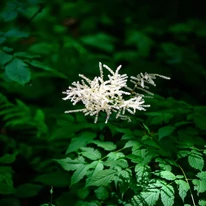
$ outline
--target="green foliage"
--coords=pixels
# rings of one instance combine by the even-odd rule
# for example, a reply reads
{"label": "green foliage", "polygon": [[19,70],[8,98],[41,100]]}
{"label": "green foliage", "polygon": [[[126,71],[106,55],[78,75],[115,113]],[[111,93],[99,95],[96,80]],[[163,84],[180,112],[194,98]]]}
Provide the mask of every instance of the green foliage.
{"label": "green foliage", "polygon": [[[187,120],[187,117],[194,113],[190,110],[191,106],[189,104],[182,112],[181,122],[179,119],[181,115],[179,114],[178,119],[175,114],[176,110],[169,109],[168,101],[172,104],[180,104],[172,99],[161,102],[165,107],[165,113],[170,111],[173,124],[158,128],[152,133],[150,128],[144,124],[143,128],[147,134],[136,132],[142,128],[140,127],[137,131],[129,132],[130,135],[125,136],[129,131],[122,128],[117,130],[119,131],[117,138],[119,138],[115,144],[111,141],[105,141],[106,136],[101,136],[102,140],[95,140],[91,139],[87,144],[89,146],[81,146],[81,142],[77,150],[69,152],[71,156],[74,151],[78,156],[75,158],[69,158],[56,160],[66,171],[74,171],[71,178],[71,186],[77,185],[81,182],[90,190],[94,187],[96,187],[95,191],[104,190],[104,202],[108,203],[112,200],[114,193],[118,201],[113,201],[113,204],[119,204],[116,202],[126,205],[156,205],[159,201],[164,205],[175,205],[178,200],[180,204],[189,203],[198,195],[206,192],[205,185],[204,157],[205,159],[203,144],[204,140],[200,138],[204,131],[197,127],[195,130],[195,121]],[[152,122],[156,115],[148,112],[144,115],[148,118],[147,123]],[[84,131],[78,136],[80,142],[83,141]],[[184,126],[187,121],[194,126]],[[112,186],[113,195],[108,192]],[[169,147],[167,141],[174,143]],[[101,199],[98,194],[95,193],[97,199]],[[175,200],[177,195],[182,199]],[[185,158],[189,160],[185,165]],[[184,122],[183,126],[177,123]],[[194,138],[194,134],[200,135]],[[91,200],[89,196],[85,198]],[[192,196],[192,200],[188,197]],[[188,114],[185,116],[185,111]],[[197,192],[195,196],[194,191]]]}

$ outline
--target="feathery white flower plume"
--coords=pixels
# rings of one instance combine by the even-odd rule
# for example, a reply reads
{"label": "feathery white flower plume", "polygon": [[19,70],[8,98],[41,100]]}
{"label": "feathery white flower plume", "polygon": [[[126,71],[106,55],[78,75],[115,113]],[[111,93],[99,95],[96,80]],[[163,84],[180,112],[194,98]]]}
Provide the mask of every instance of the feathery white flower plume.
{"label": "feathery white flower plume", "polygon": [[[86,115],[95,116],[95,123],[97,122],[99,113],[101,112],[106,112],[107,117],[105,123],[107,123],[111,114],[116,112],[116,118],[126,119],[131,120],[125,114],[126,111],[132,114],[136,114],[136,110],[145,110],[145,107],[149,107],[151,105],[144,105],[145,101],[143,100],[144,95],[136,95],[132,97],[131,96],[135,89],[137,88],[149,93],[148,86],[145,86],[145,83],[151,84],[155,86],[154,79],[158,76],[166,79],[170,79],[167,77],[155,74],[149,74],[145,73],[145,75],[141,74],[136,77],[131,77],[131,82],[135,85],[133,89],[129,88],[127,85],[128,76],[125,74],[119,74],[120,68],[121,70],[121,65],[117,68],[115,72],[110,68],[106,65],[101,65],[103,64],[99,62],[100,76],[96,77],[92,80],[88,78],[81,74],[79,75],[82,79],[81,82],[73,82],[71,86],[62,94],[68,95],[62,100],[70,100],[74,105],[81,101],[84,105],[84,109],[72,110],[67,111],[64,113],[82,112]],[[103,67],[110,73],[107,80],[104,80]],[[122,89],[127,89],[127,91]]]}

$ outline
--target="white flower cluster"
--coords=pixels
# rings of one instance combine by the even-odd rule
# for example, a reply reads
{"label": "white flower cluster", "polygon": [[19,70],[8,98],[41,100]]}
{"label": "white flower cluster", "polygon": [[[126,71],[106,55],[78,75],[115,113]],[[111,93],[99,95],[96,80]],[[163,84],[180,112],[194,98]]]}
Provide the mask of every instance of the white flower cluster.
{"label": "white flower cluster", "polygon": [[[130,82],[134,84],[134,88],[133,89],[127,86],[127,82],[128,78],[127,74],[119,74],[120,69],[121,65],[117,68],[115,72],[106,65],[101,65],[103,64],[99,62],[100,76],[96,77],[92,80],[88,78],[81,74],[79,75],[82,79],[81,82],[73,82],[71,86],[62,94],[68,95],[62,100],[69,100],[75,105],[79,102],[83,103],[85,108],[81,109],[73,110],[66,111],[65,113],[82,112],[86,115],[95,116],[95,123],[97,122],[98,116],[101,111],[106,112],[107,117],[105,123],[107,123],[111,114],[116,112],[116,118],[120,118],[130,120],[130,118],[125,115],[126,111],[132,114],[136,114],[136,110],[145,110],[145,107],[149,107],[151,105],[145,105],[144,95],[136,93],[135,90],[138,89],[146,92],[152,94],[148,91],[149,87],[144,84],[147,83],[155,86],[154,80],[158,76],[167,79],[171,79],[162,75],[154,74],[146,74],[148,73],[138,75],[135,77],[131,76]],[[107,80],[104,80],[103,69],[104,67],[109,73]]]}

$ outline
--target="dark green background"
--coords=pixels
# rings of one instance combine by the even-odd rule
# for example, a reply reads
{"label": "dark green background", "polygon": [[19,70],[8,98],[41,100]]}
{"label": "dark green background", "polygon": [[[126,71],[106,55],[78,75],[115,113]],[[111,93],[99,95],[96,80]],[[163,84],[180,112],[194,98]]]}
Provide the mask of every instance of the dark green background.
{"label": "dark green background", "polygon": [[[69,135],[85,130],[94,130],[100,125],[93,125],[93,117],[84,118],[83,114],[71,115],[64,115],[65,110],[75,109],[69,101],[63,101],[63,93],[73,81],[79,80],[78,73],[91,78],[100,74],[98,66],[99,61],[115,69],[122,64],[121,74],[136,75],[141,72],[156,73],[171,77],[170,81],[159,79],[156,87],[150,90],[155,93],[166,98],[171,97],[185,102],[194,106],[204,106],[206,102],[206,92],[205,88],[206,76],[205,68],[206,64],[205,52],[206,42],[205,7],[196,1],[131,0],[103,0],[93,1],[89,0],[69,1],[58,0],[54,1],[32,0],[2,0],[0,4],[0,134],[0,156],[7,154],[14,154],[14,159],[0,163],[12,177],[14,188],[18,188],[21,184],[29,184],[38,176],[53,172],[51,179],[62,176],[55,181],[54,197],[55,201],[68,191],[69,180],[66,172],[59,175],[59,166],[51,160],[63,157],[68,144]],[[28,185],[14,195],[11,191],[4,195],[0,187],[0,205],[24,206],[31,205],[39,205],[50,201],[50,182],[41,181],[42,185]],[[161,101],[154,101],[149,112],[161,107]],[[15,57],[21,62],[20,66],[11,63]],[[115,127],[122,126],[122,121],[115,121]],[[99,124],[103,123],[104,119],[100,117]],[[6,108],[11,108],[8,112],[4,112]],[[25,191],[31,191],[31,193],[25,195]],[[169,107],[175,107],[172,103]],[[16,103],[16,99],[21,101]],[[82,108],[80,103],[78,108]]]}

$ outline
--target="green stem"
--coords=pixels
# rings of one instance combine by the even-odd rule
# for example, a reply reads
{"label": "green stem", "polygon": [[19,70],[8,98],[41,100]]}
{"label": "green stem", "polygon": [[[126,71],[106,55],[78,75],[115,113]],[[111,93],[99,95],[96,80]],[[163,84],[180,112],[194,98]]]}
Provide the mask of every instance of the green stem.
{"label": "green stem", "polygon": [[50,201],[49,206],[52,206],[53,196],[53,186],[51,186],[50,192],[51,196],[50,197]]}
{"label": "green stem", "polygon": [[193,196],[189,182],[187,177],[182,167],[178,164],[178,166],[181,170],[185,178],[185,180],[188,184],[189,185],[189,189],[191,197],[193,204],[193,206],[196,206],[196,204]]}

